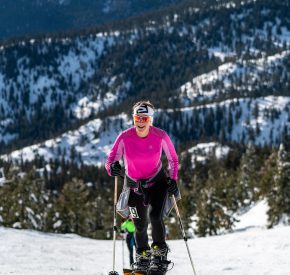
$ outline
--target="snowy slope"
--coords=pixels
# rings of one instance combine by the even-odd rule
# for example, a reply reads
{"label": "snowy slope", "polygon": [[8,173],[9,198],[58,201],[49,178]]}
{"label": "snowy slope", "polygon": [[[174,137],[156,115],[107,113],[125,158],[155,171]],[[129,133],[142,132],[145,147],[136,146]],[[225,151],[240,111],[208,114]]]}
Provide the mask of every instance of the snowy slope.
{"label": "snowy slope", "polygon": [[[236,232],[220,236],[190,239],[188,242],[197,273],[201,275],[274,275],[289,275],[290,265],[289,257],[290,251],[289,227],[277,227],[267,231],[264,226],[265,221],[264,216],[267,208],[265,202],[260,202],[253,208],[241,216],[241,224]],[[92,240],[71,234],[63,235],[41,233],[32,231],[9,229],[0,227],[0,274],[43,275],[64,275],[68,274],[89,275],[107,275],[112,269],[112,240]],[[183,240],[168,241],[172,252],[169,254],[176,266],[167,274],[176,275],[193,274],[188,258],[185,245]],[[120,273],[123,264],[122,251],[122,241],[118,240],[116,245],[117,257],[117,269]],[[127,249],[124,244],[124,256],[125,266],[128,266],[128,258]],[[252,220],[253,215],[257,216],[256,221]]]}
{"label": "snowy slope", "polygon": [[235,226],[235,230],[238,231],[242,231],[247,230],[253,228],[259,228],[266,229],[267,225],[267,217],[268,205],[266,201],[267,200],[262,200],[249,210],[244,212],[236,217],[239,221]]}
{"label": "snowy slope", "polygon": [[[239,60],[235,62],[228,62],[217,67],[217,69],[205,74],[200,75],[192,79],[192,81],[186,83],[180,87],[181,95],[185,103],[188,100],[192,101],[196,100],[201,101],[207,99],[217,98],[220,94],[230,94],[235,90],[248,90],[250,95],[254,91],[256,91],[262,80],[264,85],[270,87],[274,85],[277,79],[273,79],[273,74],[279,66],[281,67],[286,58],[289,58],[289,51],[284,51],[284,52],[270,56],[266,56],[260,59],[246,60]],[[241,85],[237,87],[233,85],[233,79],[241,79]],[[290,73],[286,71],[280,74],[280,78]],[[213,52],[214,56],[218,51],[216,48]],[[261,76],[262,74],[267,75],[266,79]]]}
{"label": "snowy slope", "polygon": [[201,162],[205,162],[208,156],[209,157],[214,156],[218,159],[220,159],[224,157],[229,153],[230,149],[228,146],[222,146],[221,144],[214,142],[210,142],[208,143],[200,143],[197,145],[189,149],[188,152],[192,155],[191,162],[193,163],[196,161]]}
{"label": "snowy slope", "polygon": [[[131,123],[127,121],[127,117],[124,113],[113,118],[114,123],[109,123],[107,131],[102,131],[104,127],[104,122],[99,119],[93,120],[76,130],[68,132],[55,139],[48,140],[43,143],[30,146],[24,148],[13,152],[8,156],[2,156],[3,159],[8,160],[8,159],[17,160],[21,159],[32,161],[36,156],[42,156],[46,161],[60,157],[63,153],[66,160],[70,160],[70,153],[72,146],[76,150],[77,154],[81,154],[82,159],[86,165],[96,165],[101,166],[104,162],[113,142],[121,130],[120,123],[116,123],[116,121],[121,120],[125,128],[128,128]],[[60,154],[56,152],[62,152]]]}

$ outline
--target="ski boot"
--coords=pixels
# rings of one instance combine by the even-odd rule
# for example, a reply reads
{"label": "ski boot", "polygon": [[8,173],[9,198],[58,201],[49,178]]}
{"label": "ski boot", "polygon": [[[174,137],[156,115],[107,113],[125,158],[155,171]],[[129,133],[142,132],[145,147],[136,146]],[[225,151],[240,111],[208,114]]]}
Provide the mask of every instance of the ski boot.
{"label": "ski boot", "polygon": [[150,275],[165,275],[168,269],[168,265],[172,262],[167,260],[167,254],[169,250],[167,245],[166,244],[158,245],[154,245],[153,243],[152,247],[151,252],[152,250],[152,257],[149,269],[147,274]]}
{"label": "ski boot", "polygon": [[132,264],[132,271],[131,275],[147,275],[147,272],[150,264],[151,256],[151,252],[148,248],[148,250],[142,250],[136,251],[136,262]]}

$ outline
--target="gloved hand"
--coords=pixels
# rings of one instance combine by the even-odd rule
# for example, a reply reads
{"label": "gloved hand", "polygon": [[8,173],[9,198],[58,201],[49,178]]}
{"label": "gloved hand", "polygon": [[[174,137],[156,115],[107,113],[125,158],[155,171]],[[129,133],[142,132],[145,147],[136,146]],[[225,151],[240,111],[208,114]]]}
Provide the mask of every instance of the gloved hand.
{"label": "gloved hand", "polygon": [[171,195],[177,196],[179,192],[179,191],[176,180],[169,178],[167,178],[168,189],[168,193],[171,197]]}
{"label": "gloved hand", "polygon": [[113,226],[113,230],[118,233],[119,233],[120,230],[118,226]]}
{"label": "gloved hand", "polygon": [[110,166],[110,170],[111,176],[120,176],[121,174],[121,166],[119,162],[117,161],[113,163]]}

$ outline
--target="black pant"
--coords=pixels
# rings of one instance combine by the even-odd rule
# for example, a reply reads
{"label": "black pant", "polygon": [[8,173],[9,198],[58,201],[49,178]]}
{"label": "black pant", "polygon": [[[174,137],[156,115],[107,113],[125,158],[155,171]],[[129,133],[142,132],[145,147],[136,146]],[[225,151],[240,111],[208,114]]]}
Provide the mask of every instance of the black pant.
{"label": "black pant", "polygon": [[133,253],[133,249],[135,244],[134,235],[133,233],[127,233],[126,240],[127,245],[129,252],[130,261],[130,265],[132,265],[134,261]]}
{"label": "black pant", "polygon": [[132,191],[131,189],[128,203],[129,207],[135,208],[131,210],[138,217],[132,217],[136,228],[135,235],[136,246],[137,250],[149,249],[148,238],[147,230],[149,221],[150,219],[152,230],[152,237],[154,244],[164,244],[165,242],[166,231],[163,219],[163,210],[167,196],[167,181],[165,173],[161,172],[158,176],[153,186],[152,186],[143,190],[147,193],[148,205],[144,205],[144,196],[135,193],[133,189]]}

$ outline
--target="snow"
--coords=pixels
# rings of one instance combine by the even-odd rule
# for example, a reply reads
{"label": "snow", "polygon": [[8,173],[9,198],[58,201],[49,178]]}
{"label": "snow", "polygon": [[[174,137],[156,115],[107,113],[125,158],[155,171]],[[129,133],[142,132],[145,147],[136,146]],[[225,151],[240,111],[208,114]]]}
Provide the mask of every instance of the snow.
{"label": "snow", "polygon": [[222,47],[214,47],[208,48],[208,50],[209,54],[210,54],[221,59],[224,63],[225,58],[228,57],[235,57],[236,55],[236,53],[228,48],[224,46]]}
{"label": "snow", "polygon": [[[0,187],[4,185],[6,181],[6,178],[4,173],[4,169],[2,166],[0,169]],[[0,221],[1,223],[1,219]]]}
{"label": "snow", "polygon": [[259,227],[265,229],[267,225],[267,217],[268,205],[266,201],[267,200],[264,200],[259,202],[247,212],[242,215],[238,216],[237,219],[240,220],[235,227],[235,230],[244,230],[255,227]]}
{"label": "snow", "polygon": [[[290,251],[289,226],[279,226],[273,229],[267,230],[265,226],[267,205],[265,201],[261,201],[248,211],[240,216],[241,221],[233,233],[210,237],[189,239],[188,243],[192,258],[198,275],[246,275],[289,275],[290,263],[289,259]],[[0,274],[43,275],[77,274],[86,275],[107,275],[112,269],[112,256],[113,242],[109,240],[94,240],[78,236],[74,234],[50,234],[27,230],[19,230],[0,227]],[[170,248],[169,258],[174,261],[174,268],[167,274],[176,275],[193,274],[185,244],[183,240],[168,240]],[[125,244],[120,238],[116,243],[116,270],[121,274],[124,256],[124,265],[128,268],[128,252]]]}
{"label": "snow", "polygon": [[208,157],[214,156],[218,159],[220,159],[224,157],[229,153],[230,149],[228,146],[222,146],[221,144],[215,142],[211,142],[207,143],[200,143],[193,147],[189,149],[188,148],[188,153],[192,154],[192,158],[191,160],[194,164],[195,160],[199,162],[205,162]]}

